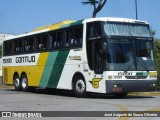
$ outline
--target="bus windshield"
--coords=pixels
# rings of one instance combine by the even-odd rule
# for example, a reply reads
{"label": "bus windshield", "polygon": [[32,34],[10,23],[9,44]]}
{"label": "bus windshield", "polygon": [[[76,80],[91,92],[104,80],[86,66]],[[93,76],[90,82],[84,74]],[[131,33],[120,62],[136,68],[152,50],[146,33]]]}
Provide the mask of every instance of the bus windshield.
{"label": "bus windshield", "polygon": [[144,24],[140,24],[126,23],[118,23],[106,22],[104,26],[104,30],[106,34],[107,35],[122,36],[130,36],[145,37],[151,37],[149,26],[149,25]]}
{"label": "bus windshield", "polygon": [[129,70],[144,70],[146,71],[151,70],[155,70],[155,67],[153,57],[153,41],[145,40],[138,40],[118,39],[108,39],[107,54],[106,69],[109,70],[124,70],[128,71]]}
{"label": "bus windshield", "polygon": [[110,22],[106,22],[104,25],[104,31],[106,35],[107,49],[107,57],[106,66],[107,70],[148,70],[155,70],[155,67],[153,57],[153,42],[152,37],[150,33],[150,29],[148,24],[136,23],[130,23]]}

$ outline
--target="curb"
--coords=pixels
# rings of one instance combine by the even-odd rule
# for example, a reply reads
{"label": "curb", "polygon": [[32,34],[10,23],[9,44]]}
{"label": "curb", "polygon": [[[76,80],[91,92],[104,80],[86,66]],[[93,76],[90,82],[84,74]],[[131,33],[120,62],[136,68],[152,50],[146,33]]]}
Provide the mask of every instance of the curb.
{"label": "curb", "polygon": [[14,86],[8,85],[0,84],[0,89],[14,89]]}

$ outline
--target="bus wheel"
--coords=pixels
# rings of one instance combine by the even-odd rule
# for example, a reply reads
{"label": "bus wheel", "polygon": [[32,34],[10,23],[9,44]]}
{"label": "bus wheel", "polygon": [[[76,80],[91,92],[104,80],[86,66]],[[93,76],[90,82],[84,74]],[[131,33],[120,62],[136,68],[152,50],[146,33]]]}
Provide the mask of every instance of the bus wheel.
{"label": "bus wheel", "polygon": [[80,98],[83,98],[87,96],[86,89],[86,84],[83,77],[79,76],[75,76],[74,78],[73,85],[73,90],[76,96]]}
{"label": "bus wheel", "polygon": [[26,75],[24,73],[21,78],[21,83],[22,91],[27,92],[28,90],[28,80]]}
{"label": "bus wheel", "polygon": [[21,82],[18,75],[15,75],[14,78],[14,83],[15,89],[16,91],[20,91],[21,89]]}
{"label": "bus wheel", "polygon": [[118,93],[114,95],[118,98],[121,98],[125,97],[128,93]]}

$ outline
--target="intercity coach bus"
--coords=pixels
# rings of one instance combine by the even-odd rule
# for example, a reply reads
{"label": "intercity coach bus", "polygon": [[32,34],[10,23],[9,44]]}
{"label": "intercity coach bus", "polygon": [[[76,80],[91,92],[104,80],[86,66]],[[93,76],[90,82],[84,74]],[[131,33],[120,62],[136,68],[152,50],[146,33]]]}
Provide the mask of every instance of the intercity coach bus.
{"label": "intercity coach bus", "polygon": [[154,51],[153,42],[154,40],[151,33],[148,22],[123,18],[113,18],[105,17],[103,18],[94,18],[75,21],[71,20],[38,28],[32,32],[7,38],[3,43],[3,83],[8,84],[14,84],[16,90],[28,91],[38,87],[43,88],[52,88],[69,90],[73,90],[77,97],[85,97],[90,93],[97,93],[112,94],[118,97],[124,97],[129,92],[137,92],[154,91],[157,78],[157,73],[154,62]]}

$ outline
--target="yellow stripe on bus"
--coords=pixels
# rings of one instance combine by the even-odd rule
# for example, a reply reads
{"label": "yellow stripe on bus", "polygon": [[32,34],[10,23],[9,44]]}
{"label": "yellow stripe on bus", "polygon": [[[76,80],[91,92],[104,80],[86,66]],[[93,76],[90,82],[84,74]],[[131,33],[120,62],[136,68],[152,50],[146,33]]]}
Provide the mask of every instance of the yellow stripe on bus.
{"label": "yellow stripe on bus", "polygon": [[40,55],[36,66],[33,66],[34,69],[35,67],[35,69],[31,71],[31,75],[29,76],[32,78],[29,78],[29,82],[28,85],[31,86],[39,86],[40,80],[41,80],[41,76],[42,76],[45,65],[49,54],[48,52],[44,53],[41,53]]}
{"label": "yellow stripe on bus", "polygon": [[75,20],[67,20],[59,23],[53,24],[47,26],[43,26],[35,29],[36,30],[32,30],[35,32],[36,31],[45,30],[43,29],[55,30],[60,28],[60,26],[68,24],[75,22]]}

